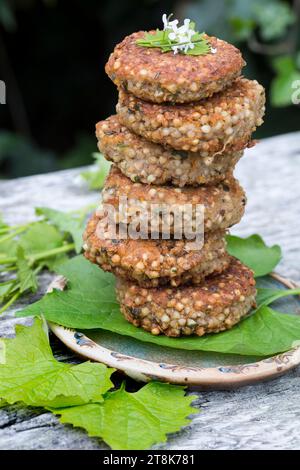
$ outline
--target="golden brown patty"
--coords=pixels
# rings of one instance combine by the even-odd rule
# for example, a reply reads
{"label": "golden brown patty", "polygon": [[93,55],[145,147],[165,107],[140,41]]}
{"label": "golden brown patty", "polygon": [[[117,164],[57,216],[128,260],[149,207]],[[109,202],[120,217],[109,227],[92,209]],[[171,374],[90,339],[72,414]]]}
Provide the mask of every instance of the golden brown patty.
{"label": "golden brown patty", "polygon": [[149,140],[164,145],[168,145],[175,149],[196,152],[209,156],[219,152],[240,150],[246,147],[257,126],[261,125],[265,109],[265,96],[263,87],[255,81],[239,78],[230,87],[208,99],[188,104],[175,105],[169,104],[151,104],[141,100],[133,95],[120,90],[117,110],[121,123],[136,133]]}
{"label": "golden brown patty", "polygon": [[147,48],[136,45],[136,40],[144,37],[145,32],[141,31],[127,37],[118,45],[110,56],[105,69],[109,76],[116,85],[132,93],[136,96],[147,101],[159,103],[168,101],[178,103],[189,102],[206,98],[228,86],[235,78],[239,76],[245,63],[239,50],[232,45],[214,37],[207,37],[212,47],[216,49],[216,53],[196,56],[181,54],[174,54],[173,52],[163,53],[157,48]]}
{"label": "golden brown patty", "polygon": [[[87,226],[84,236],[85,257],[105,270],[112,272],[116,275],[135,282],[142,286],[153,287],[170,283],[175,287],[188,281],[198,284],[207,276],[213,273],[220,273],[228,267],[230,257],[226,252],[225,231],[215,232],[206,237],[204,245],[198,250],[193,250],[191,244],[186,240],[174,240],[130,239],[111,239],[103,217],[99,217],[94,213]],[[108,234],[108,238],[99,237],[98,233],[99,223],[104,229],[103,235]]]}
{"label": "golden brown patty", "polygon": [[181,187],[187,185],[212,184],[224,180],[228,172],[232,172],[237,162],[241,157],[244,151],[228,152],[208,157],[199,153],[184,151],[180,151],[151,142],[135,134],[120,123],[118,116],[114,115],[103,121],[98,122],[96,126],[96,133],[98,140],[98,147],[107,159],[115,163],[121,171],[133,181],[158,185],[170,183]]}
{"label": "golden brown patty", "polygon": [[206,279],[202,286],[182,286],[178,288],[172,288],[164,287],[147,289],[130,282],[123,281],[120,277],[117,282],[117,295],[120,302],[122,312],[126,319],[137,327],[141,327],[155,335],[162,334],[169,336],[179,336],[195,334],[201,336],[207,333],[215,333],[229,329],[233,326],[255,306],[255,297],[256,293],[255,282],[252,271],[235,259],[231,258],[231,263],[228,269],[221,274]]}
{"label": "golden brown patty", "polygon": [[[102,194],[104,203],[113,206],[115,210],[115,223],[130,223],[137,213],[142,220],[147,218],[153,222],[155,216],[160,208],[165,213],[165,209],[176,212],[180,207],[184,213],[186,228],[190,223],[194,229],[197,221],[197,214],[201,214],[202,207],[204,207],[204,231],[208,232],[227,228],[239,222],[244,213],[244,208],[246,201],[246,196],[238,181],[231,176],[215,186],[208,186],[176,188],[172,186],[157,186],[134,183],[121,173],[119,169],[112,165],[110,172],[105,182]],[[160,231],[162,233],[174,232],[173,221],[166,216],[165,220],[159,213]],[[120,197],[126,198],[126,204],[120,204]],[[193,233],[193,231],[185,233]]]}

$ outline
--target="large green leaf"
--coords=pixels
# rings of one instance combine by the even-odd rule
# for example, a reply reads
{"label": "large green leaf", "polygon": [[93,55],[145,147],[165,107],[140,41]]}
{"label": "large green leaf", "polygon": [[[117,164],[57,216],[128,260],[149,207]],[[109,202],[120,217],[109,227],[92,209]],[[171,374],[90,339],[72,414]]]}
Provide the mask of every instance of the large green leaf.
{"label": "large green leaf", "polygon": [[151,382],[143,387],[136,393],[127,393],[123,387],[115,392],[109,392],[105,397],[105,401],[100,404],[91,404],[51,411],[61,416],[60,421],[64,423],[69,423],[74,426],[84,428],[91,437],[101,437],[112,449],[129,450],[149,449],[154,443],[166,442],[168,433],[175,432],[190,422],[189,415],[199,411],[191,407],[191,402],[196,398],[192,396],[184,396],[184,388],[156,382]]}
{"label": "large green leaf", "polygon": [[63,237],[57,229],[46,222],[40,222],[33,225],[23,234],[20,237],[19,243],[25,251],[26,255],[30,255],[42,252],[46,250],[50,250],[61,246],[63,242]]}
{"label": "large green leaf", "polygon": [[107,330],[123,335],[130,336],[138,340],[178,349],[210,351],[248,355],[269,355],[284,351],[290,348],[293,342],[300,339],[300,318],[292,315],[282,314],[277,313],[264,306],[253,315],[243,320],[232,329],[222,333],[207,335],[203,337],[192,337],[170,338],[163,336],[155,336],[127,322],[120,313],[119,306],[116,299],[114,285],[114,276],[106,273],[80,256],[69,261],[60,268],[60,273],[68,279],[68,285],[65,291],[55,291],[18,313],[19,316],[44,315],[47,320],[69,327],[79,329],[90,329],[99,328]]}
{"label": "large green leaf", "polygon": [[270,247],[267,246],[259,235],[254,234],[246,238],[242,238],[231,235],[226,236],[227,244],[227,249],[230,254],[240,260],[255,272],[253,274],[257,277],[263,276],[272,272],[279,262],[281,258],[281,248],[277,245]]}
{"label": "large green leaf", "polygon": [[300,296],[300,288],[290,289],[274,289],[264,288],[260,288],[258,289],[257,290],[257,295],[256,299],[258,307],[259,308],[263,306],[269,305],[277,300],[278,300],[287,296],[296,295]]}
{"label": "large green leaf", "polygon": [[2,359],[0,366],[0,398],[9,403],[21,402],[33,406],[49,406],[56,407],[74,405],[103,400],[103,394],[113,386],[110,380],[113,369],[108,369],[104,365],[87,362],[77,365],[58,362],[53,356],[47,335],[44,330],[40,319],[36,319],[32,327],[25,327],[20,325],[16,326],[16,338],[0,340],[0,347]]}
{"label": "large green leaf", "polygon": [[[57,228],[46,222],[40,222],[31,226],[25,233],[20,236],[19,244],[23,249],[26,256],[32,256],[61,247],[64,241],[64,238]],[[48,257],[40,262],[51,270],[58,264],[67,260],[66,254],[60,254],[52,257]]]}

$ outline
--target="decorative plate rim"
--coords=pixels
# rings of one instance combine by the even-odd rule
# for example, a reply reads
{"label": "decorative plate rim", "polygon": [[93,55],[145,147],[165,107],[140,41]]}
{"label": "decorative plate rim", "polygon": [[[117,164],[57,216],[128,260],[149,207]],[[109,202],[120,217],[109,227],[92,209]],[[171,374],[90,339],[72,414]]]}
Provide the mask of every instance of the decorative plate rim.
{"label": "decorative plate rim", "polygon": [[[122,372],[138,381],[147,382],[151,380],[157,380],[180,385],[188,385],[194,387],[216,389],[233,388],[277,377],[290,370],[300,364],[300,345],[290,350],[253,363],[214,367],[185,366],[166,363],[161,363],[123,354],[104,347],[96,343],[87,336],[72,329],[48,321],[49,328],[62,342],[74,352],[91,360],[103,363]],[[285,278],[276,273],[270,273],[273,278],[290,288],[297,286],[295,282]],[[63,290],[66,281],[61,277],[56,277],[49,287],[48,292],[55,288]]]}

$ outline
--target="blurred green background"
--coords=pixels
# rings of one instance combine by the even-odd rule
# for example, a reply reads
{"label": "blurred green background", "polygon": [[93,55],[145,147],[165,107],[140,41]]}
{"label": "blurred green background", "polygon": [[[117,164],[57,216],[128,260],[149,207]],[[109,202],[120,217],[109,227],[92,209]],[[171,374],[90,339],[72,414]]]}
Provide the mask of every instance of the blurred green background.
{"label": "blurred green background", "polygon": [[258,138],[300,130],[300,106],[291,104],[292,82],[300,79],[300,0],[196,0],[192,1],[154,0],[0,0],[0,79],[6,82],[7,104],[0,106],[0,178],[10,178],[83,165],[92,162],[91,154],[95,151],[94,124],[114,112],[117,96],[115,87],[105,75],[104,66],[109,54],[115,45],[126,35],[134,31],[151,29],[162,26],[161,17],[163,13],[173,12],[175,17],[182,19],[189,17],[195,21],[199,30],[226,39],[241,48],[248,65],[243,73],[250,78],[255,78],[266,87],[268,100],[265,124],[256,134]]}

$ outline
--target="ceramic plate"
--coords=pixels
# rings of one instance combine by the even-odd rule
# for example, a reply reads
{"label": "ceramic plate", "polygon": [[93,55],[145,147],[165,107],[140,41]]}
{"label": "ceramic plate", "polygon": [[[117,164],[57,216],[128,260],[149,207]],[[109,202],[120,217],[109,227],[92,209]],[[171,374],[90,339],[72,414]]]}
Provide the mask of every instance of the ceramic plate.
{"label": "ceramic plate", "polygon": [[[158,346],[154,344],[142,342],[129,337],[120,335],[99,329],[82,331],[77,331],[54,324],[49,322],[49,327],[58,338],[68,347],[76,353],[88,359],[103,363],[118,370],[139,381],[146,382],[153,379],[178,384],[182,384],[203,389],[223,389],[241,386],[276,377],[288,371],[300,363],[300,346],[275,356],[262,359],[257,357],[180,350]],[[259,287],[282,289],[295,287],[295,283],[282,278],[276,274],[259,279]],[[300,314],[300,297],[290,296],[273,303],[279,311],[294,314]],[[52,283],[51,288],[63,288],[62,278],[58,278]]]}

